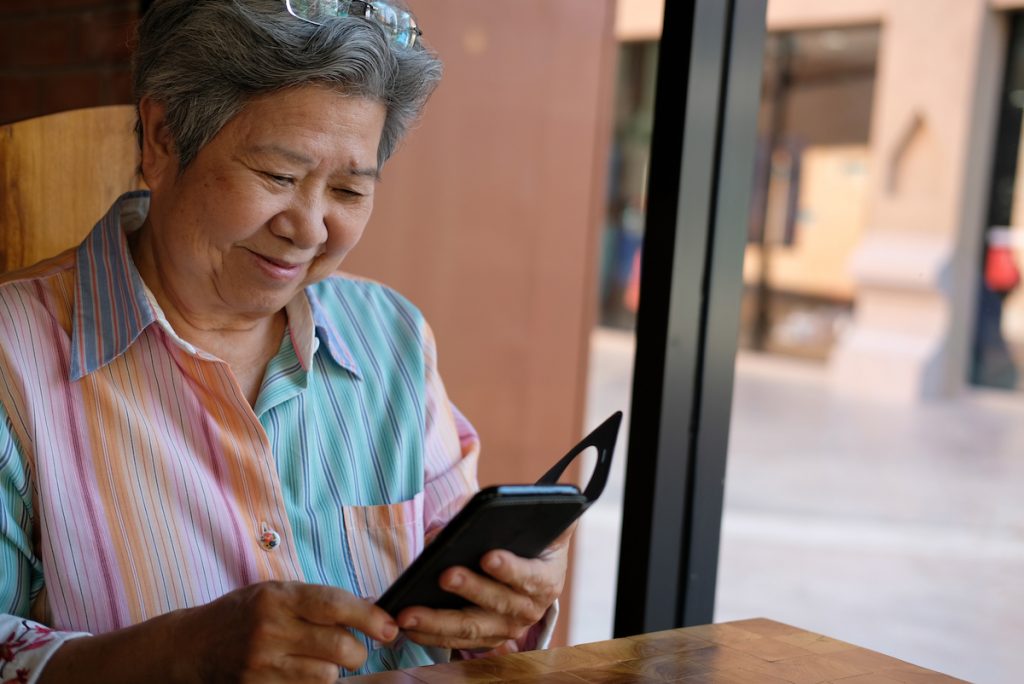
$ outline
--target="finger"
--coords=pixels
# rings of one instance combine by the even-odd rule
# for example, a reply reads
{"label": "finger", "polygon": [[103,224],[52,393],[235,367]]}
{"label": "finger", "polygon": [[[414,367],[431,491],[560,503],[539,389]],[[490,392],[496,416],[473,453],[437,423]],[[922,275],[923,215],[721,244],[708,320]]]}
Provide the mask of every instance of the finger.
{"label": "finger", "polygon": [[398,626],[387,612],[370,602],[334,587],[296,583],[294,590],[296,595],[292,605],[296,616],[308,622],[323,625],[343,625],[357,629],[375,640],[387,643],[395,639],[398,632]]}
{"label": "finger", "polygon": [[[299,656],[288,656],[282,659],[278,670],[281,682],[321,682],[325,684],[332,684],[338,680],[339,675],[338,664],[318,659]],[[361,667],[361,663],[356,667]]]}
{"label": "finger", "polygon": [[535,602],[543,605],[545,609],[559,596],[563,585],[566,569],[565,551],[554,551],[552,557],[532,559],[521,558],[507,551],[490,551],[482,558],[481,565],[485,572],[498,581],[510,587],[519,593],[527,595]]}
{"label": "finger", "polygon": [[488,650],[496,648],[505,643],[509,639],[500,637],[485,639],[473,640],[444,635],[439,635],[426,632],[405,631],[406,638],[422,646],[464,650]]}
{"label": "finger", "polygon": [[326,626],[297,621],[292,633],[291,655],[325,661],[334,665],[336,669],[339,665],[351,670],[357,670],[365,661],[368,655],[365,645],[346,628],[337,626]]}
{"label": "finger", "polygon": [[399,624],[403,626],[407,637],[424,646],[442,646],[448,648],[492,648],[512,638],[517,638],[526,630],[526,626],[506,617],[477,608],[469,608],[461,610],[433,610],[420,607],[407,609],[399,614]]}
{"label": "finger", "polygon": [[547,606],[541,606],[530,596],[518,592],[505,584],[458,566],[446,570],[440,577],[440,584],[443,589],[461,596],[476,605],[490,612],[510,617],[523,624],[528,625],[535,623],[542,617]]}

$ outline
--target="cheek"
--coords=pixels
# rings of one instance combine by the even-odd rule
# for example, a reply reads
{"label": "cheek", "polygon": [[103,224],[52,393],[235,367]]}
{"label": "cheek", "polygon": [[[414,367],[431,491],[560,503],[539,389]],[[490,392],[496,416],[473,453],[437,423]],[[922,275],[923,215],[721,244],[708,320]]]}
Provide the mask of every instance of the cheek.
{"label": "cheek", "polygon": [[279,210],[270,197],[249,187],[227,178],[215,178],[206,189],[201,218],[204,224],[203,231],[209,244],[225,247],[256,234]]}
{"label": "cheek", "polygon": [[325,247],[326,255],[341,258],[357,244],[361,237],[370,216],[370,205],[356,210],[339,215],[327,224],[327,239]]}
{"label": "cheek", "polygon": [[369,215],[364,219],[357,221],[350,220],[328,224],[328,234],[324,251],[315,261],[308,275],[308,282],[316,282],[329,276],[340,268],[345,257],[358,242],[361,237]]}
{"label": "cheek", "polygon": [[358,242],[362,236],[365,224],[357,226],[346,225],[344,230],[332,232],[328,240],[327,249],[328,253],[332,253],[342,257],[350,251]]}

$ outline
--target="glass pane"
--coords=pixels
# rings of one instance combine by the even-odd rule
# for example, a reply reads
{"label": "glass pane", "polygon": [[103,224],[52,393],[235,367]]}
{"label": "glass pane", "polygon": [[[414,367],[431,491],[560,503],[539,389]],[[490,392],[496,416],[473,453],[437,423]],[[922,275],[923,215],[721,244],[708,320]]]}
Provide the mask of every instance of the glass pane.
{"label": "glass pane", "polygon": [[603,228],[598,299],[600,306],[599,324],[591,336],[586,422],[588,429],[595,427],[611,412],[622,409],[625,414],[608,484],[600,500],[588,510],[576,533],[575,569],[569,630],[569,643],[584,643],[611,638],[614,609],[623,498],[635,338],[634,334],[639,292],[639,265],[643,239],[646,184],[652,128],[658,45],[654,40],[619,42],[618,65],[613,134],[609,153],[609,176]]}
{"label": "glass pane", "polygon": [[1019,370],[1024,362],[1024,293],[1019,286],[1021,268],[1024,268],[1024,174],[1019,173],[1020,155],[1021,118],[1024,114],[1024,17],[1017,15],[1013,21],[1007,60],[1005,80],[1000,98],[1001,107],[987,228],[982,245],[984,260],[977,284],[978,297],[972,379],[977,385],[1007,389],[1024,390],[1024,381]]}
{"label": "glass pane", "polygon": [[[964,305],[991,275],[985,254],[964,258],[965,241],[979,247],[992,232],[954,213],[964,206],[992,206],[986,226],[1023,226],[1024,174],[1017,174],[1024,107],[1024,18],[986,14],[971,3],[946,3],[919,32],[896,0],[881,2],[873,24],[861,14],[830,25],[821,21],[819,2],[769,3],[758,157],[744,268],[744,287],[722,531],[715,622],[763,616],[845,640],[972,681],[1014,683],[1024,669],[1018,612],[1024,593],[1016,579],[1023,573],[1024,474],[1024,400],[1017,395],[970,389],[968,381],[998,387],[1021,387],[1017,369],[1024,360],[1024,289],[988,296],[983,287],[977,318],[962,315]],[[631,387],[634,310],[629,294],[636,253],[642,246],[642,223],[631,216],[644,202],[658,30],[646,3],[621,0],[619,75],[601,287],[601,325],[593,334],[588,411],[591,426]],[[611,635],[621,486],[614,473],[604,499],[580,524],[570,643],[594,641]],[[951,130],[974,131],[955,144],[971,150],[975,134],[992,133],[997,157],[992,189],[974,181],[990,163],[948,158]],[[982,73],[944,56],[953,40],[984,55]],[[997,131],[982,105],[986,91],[999,96],[1004,114]],[[1009,263],[1020,272],[1024,241],[1011,229]],[[1006,58],[992,57],[1001,51],[999,27],[1013,28]],[[789,26],[815,26],[814,30],[784,30]],[[784,14],[785,27],[770,23]]]}

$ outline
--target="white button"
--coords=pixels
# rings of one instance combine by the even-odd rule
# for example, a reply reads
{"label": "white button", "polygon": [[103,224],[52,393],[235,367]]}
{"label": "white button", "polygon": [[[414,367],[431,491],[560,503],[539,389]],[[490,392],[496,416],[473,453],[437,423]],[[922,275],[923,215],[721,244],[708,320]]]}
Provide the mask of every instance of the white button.
{"label": "white button", "polygon": [[261,533],[259,537],[259,542],[263,549],[267,551],[272,551],[280,545],[281,538],[278,532],[270,527],[265,521],[261,525]]}

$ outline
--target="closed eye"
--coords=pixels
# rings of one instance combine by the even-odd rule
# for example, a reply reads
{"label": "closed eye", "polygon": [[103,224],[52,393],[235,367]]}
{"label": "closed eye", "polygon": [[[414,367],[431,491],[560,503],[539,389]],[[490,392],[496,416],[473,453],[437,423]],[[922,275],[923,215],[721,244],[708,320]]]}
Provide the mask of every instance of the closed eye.
{"label": "closed eye", "polygon": [[341,187],[331,188],[335,193],[347,197],[364,197],[363,193],[357,191],[350,188]]}
{"label": "closed eye", "polygon": [[261,171],[260,173],[277,184],[283,186],[290,186],[294,181],[294,177],[276,174],[269,172]]}

